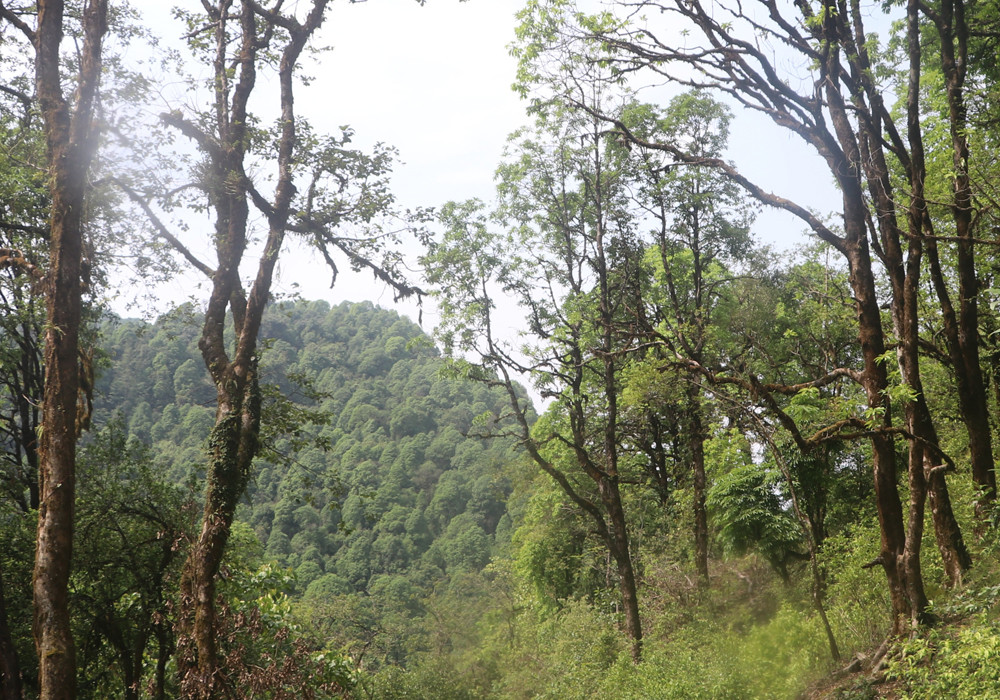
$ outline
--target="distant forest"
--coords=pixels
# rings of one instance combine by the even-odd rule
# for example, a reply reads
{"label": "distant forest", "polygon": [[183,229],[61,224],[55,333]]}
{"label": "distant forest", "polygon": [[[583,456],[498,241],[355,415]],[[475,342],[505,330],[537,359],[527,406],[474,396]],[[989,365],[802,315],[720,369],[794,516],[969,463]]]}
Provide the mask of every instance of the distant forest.
{"label": "distant forest", "polygon": [[[443,361],[427,337],[414,323],[367,303],[333,306],[320,301],[277,304],[270,312],[262,332],[269,342],[261,354],[261,382],[266,387],[263,412],[269,425],[257,467],[238,512],[238,520],[251,528],[262,548],[257,555],[295,572],[296,590],[316,606],[331,604],[334,596],[372,594],[379,602],[409,609],[455,572],[481,572],[493,554],[498,530],[500,542],[509,542],[512,524],[504,506],[511,490],[507,466],[518,459],[513,441],[476,439],[470,432],[478,417],[500,412],[498,393],[445,374]],[[129,439],[148,444],[165,480],[175,485],[198,484],[204,477],[203,455],[213,422],[211,406],[213,391],[197,364],[197,329],[189,322],[191,309],[182,307],[151,326],[137,321],[106,321],[106,370],[101,371],[96,390],[103,408],[95,417],[99,423],[123,426]]]}

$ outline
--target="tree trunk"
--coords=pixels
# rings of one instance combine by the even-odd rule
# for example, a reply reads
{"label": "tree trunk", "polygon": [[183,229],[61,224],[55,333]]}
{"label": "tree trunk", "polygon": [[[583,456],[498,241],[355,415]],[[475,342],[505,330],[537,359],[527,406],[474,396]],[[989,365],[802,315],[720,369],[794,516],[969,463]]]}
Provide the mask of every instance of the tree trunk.
{"label": "tree trunk", "polygon": [[45,127],[51,196],[50,259],[46,286],[45,377],[39,459],[39,515],[33,583],[35,644],[38,652],[40,699],[49,700],[76,698],[76,663],[68,604],[68,584],[72,554],[79,377],[79,329],[81,321],[81,271],[84,198],[87,172],[93,153],[93,114],[99,81],[102,39],[107,27],[107,0],[94,0],[85,6],[83,18],[84,35],[76,109],[72,115],[62,92],[59,53],[63,32],[63,3],[59,0],[39,0],[38,25],[36,36],[36,90]]}
{"label": "tree trunk", "polygon": [[19,436],[19,447],[23,460],[24,475],[28,493],[27,506],[32,510],[39,509],[38,462],[38,429],[40,414],[38,404],[40,396],[44,393],[44,374],[40,363],[41,355],[38,351],[36,330],[32,321],[25,321],[21,327],[21,334],[24,344],[20,359],[20,368],[21,380],[17,398],[13,397],[17,405]]}
{"label": "tree trunk", "polygon": [[688,451],[693,477],[693,501],[695,556],[696,570],[702,584],[707,584],[709,579],[708,562],[708,527],[706,501],[707,491],[704,450],[704,428],[701,414],[699,377],[695,376],[687,390],[688,426]]}
{"label": "tree trunk", "polygon": [[957,269],[959,300],[957,324],[952,311],[950,328],[946,334],[959,392],[959,405],[967,430],[974,483],[981,489],[982,497],[977,503],[977,513],[982,521],[986,517],[985,507],[995,499],[997,486],[989,425],[986,390],[980,362],[979,341],[978,299],[980,287],[975,265],[973,191],[969,174],[969,154],[967,112],[964,93],[965,78],[968,67],[968,42],[970,34],[963,2],[950,2],[942,4],[942,12],[934,18],[934,25],[939,33],[941,66],[945,77],[954,176],[951,208],[957,236]]}
{"label": "tree trunk", "polygon": [[161,616],[156,625],[157,651],[156,664],[153,681],[153,689],[151,697],[155,700],[166,700],[166,671],[169,660],[174,650],[172,635],[169,627],[165,620],[165,614],[161,611]]}
{"label": "tree trunk", "polygon": [[964,574],[972,565],[972,560],[953,511],[943,469],[944,465],[935,464],[936,460],[925,459],[924,463],[927,486],[927,491],[937,545],[943,561],[944,569],[951,587],[956,588],[961,586]]}
{"label": "tree trunk", "polygon": [[[51,229],[52,265],[48,294],[49,328],[46,333],[45,363],[47,368],[43,406],[42,433],[40,448],[40,501],[33,583],[34,599],[34,632],[39,661],[39,681],[43,698],[75,698],[75,654],[68,607],[68,586],[72,549],[75,486],[76,408],[79,384],[78,365],[78,333],[81,315],[81,300],[79,283],[80,245],[80,207],[66,201],[60,193],[53,201],[53,221]],[[67,174],[58,172],[65,166],[57,166],[56,181],[67,178]],[[80,196],[72,199],[78,204],[82,202],[82,186]]]}
{"label": "tree trunk", "polygon": [[[869,210],[865,199],[862,175],[867,174],[868,189],[873,193],[879,231],[882,235],[884,261],[892,283],[893,319],[904,331],[916,316],[916,306],[906,306],[905,282],[915,284],[915,274],[906,279],[893,203],[885,202],[888,171],[883,155],[881,135],[865,122],[858,134],[852,125],[849,106],[838,84],[846,69],[839,60],[839,37],[852,36],[849,18],[840,15],[835,0],[823,0],[822,44],[827,48],[824,88],[833,127],[841,148],[829,152],[828,164],[841,187],[845,230],[843,251],[849,263],[850,281],[857,305],[859,337],[864,365],[862,381],[868,400],[869,420],[877,426],[872,438],[875,493],[881,533],[881,562],[887,577],[892,611],[892,634],[901,634],[913,619],[923,617],[926,606],[919,555],[922,540],[907,537],[922,529],[924,500],[923,453],[916,440],[911,440],[909,470],[910,485],[909,533],[904,527],[903,511],[898,489],[894,441],[888,431],[892,424],[892,408],[888,395],[888,376],[882,360],[886,346],[868,239]],[[868,65],[867,56],[856,46],[851,65]],[[864,91],[849,95],[855,108],[863,104]],[[900,357],[909,359],[912,355],[903,348]],[[907,262],[919,264],[919,254]],[[906,367],[915,372],[917,367],[913,362]],[[859,171],[857,164],[861,162],[866,172]],[[913,461],[919,453],[920,463]],[[909,319],[902,318],[909,311]]]}
{"label": "tree trunk", "polygon": [[[258,335],[290,214],[295,189],[293,178],[297,141],[293,94],[293,73],[305,44],[322,23],[328,0],[313,0],[305,22],[262,10],[258,4],[245,0],[236,8],[232,2],[204,3],[215,44],[215,122],[209,132],[173,113],[163,115],[163,119],[199,143],[210,160],[214,186],[208,192],[215,212],[216,268],[198,264],[199,269],[212,277],[212,291],[206,308],[199,348],[218,395],[215,422],[210,438],[202,529],[187,558],[181,577],[181,609],[177,661],[183,697],[213,698],[234,693],[224,673],[217,636],[216,581],[238,502],[246,487],[259,444],[261,405],[256,362]],[[258,52],[268,49],[279,25],[289,38],[280,53],[279,76],[281,119],[277,149],[278,179],[272,204],[256,204],[268,221],[268,232],[257,266],[257,275],[248,296],[244,292],[239,275],[249,241],[249,182],[244,168],[248,145],[249,100],[256,84]],[[224,332],[229,321],[235,337],[230,353]],[[229,27],[238,22],[238,31]]]}
{"label": "tree trunk", "polygon": [[251,463],[256,452],[260,415],[260,401],[255,367],[241,389],[224,394],[221,386],[216,423],[210,438],[210,461],[207,476],[206,499],[201,533],[186,562],[181,581],[181,590],[183,614],[181,625],[183,645],[178,654],[178,664],[184,697],[204,699],[220,697],[228,690],[220,666],[219,650],[217,644],[216,578],[230,533],[236,507],[249,479]]}
{"label": "tree trunk", "polygon": [[622,505],[619,487],[616,479],[606,478],[599,482],[601,498],[608,516],[609,526],[607,542],[608,548],[615,559],[619,582],[619,586],[625,617],[625,632],[632,641],[631,654],[634,662],[638,663],[641,659],[642,641],[642,631],[635,574],[631,557],[624,510]]}
{"label": "tree trunk", "polygon": [[[892,437],[886,432],[876,430],[871,437],[873,457],[873,477],[881,538],[879,559],[887,578],[891,605],[892,634],[903,632],[911,617],[912,602],[909,590],[923,591],[919,558],[908,560],[909,566],[904,566],[903,558],[907,543],[902,506],[897,485],[896,455]],[[891,419],[886,392],[888,380],[884,365],[880,359],[885,353],[884,337],[864,225],[863,200],[858,190],[853,197],[844,192],[845,212],[856,216],[845,216],[847,231],[845,250],[850,269],[850,281],[857,305],[859,338],[864,364],[862,384],[867,396],[869,409],[875,415],[881,410],[881,418],[877,420],[878,427],[889,428]]]}
{"label": "tree trunk", "polygon": [[[901,374],[913,397],[906,405],[907,424],[911,434],[909,468],[920,471],[919,475],[911,475],[911,508],[919,507],[921,533],[925,505],[914,501],[914,483],[919,482],[918,492],[927,496],[931,504],[936,541],[950,582],[955,586],[960,585],[963,572],[971,566],[971,559],[952,509],[947,487],[941,468],[937,468],[941,453],[937,432],[928,406],[920,372],[919,335],[920,277],[925,246],[933,273],[937,262],[935,242],[923,234],[933,234],[925,198],[926,165],[923,138],[920,123],[920,83],[922,51],[920,40],[920,23],[917,4],[911,1],[907,8],[907,31],[910,68],[908,79],[906,120],[910,157],[909,161],[910,201],[906,216],[908,231],[908,249],[904,268],[900,241],[903,237],[897,228],[895,217],[885,217],[886,253],[897,261],[889,266],[893,281],[893,315],[900,346],[898,352]],[[889,181],[888,168],[884,163],[883,151],[879,146],[876,153],[883,181]],[[892,210],[892,202],[881,200],[879,210]],[[911,512],[911,526],[916,515]],[[911,544],[919,549],[919,541]]]}
{"label": "tree trunk", "polygon": [[[956,314],[941,266],[936,242],[929,238],[928,249],[931,275],[942,313],[944,335],[952,365],[959,407],[968,437],[973,481],[982,491],[982,499],[977,505],[977,513],[983,515],[983,507],[994,500],[996,495],[996,481],[992,449],[992,437],[985,380],[980,366],[978,324],[978,314],[975,297],[978,286],[970,242],[960,241],[957,260],[960,284],[959,295],[960,312]],[[967,225],[958,229],[969,237]]]}
{"label": "tree trunk", "polygon": [[[930,620],[926,610],[927,600],[922,581],[920,559],[924,523],[926,492],[926,483],[924,471],[924,447],[920,445],[912,445],[910,453],[908,473],[909,491],[909,518],[906,543],[899,564],[903,572],[909,606],[909,630]],[[894,634],[901,635],[908,631],[904,625],[904,621],[902,617],[895,619]]]}
{"label": "tree trunk", "polygon": [[[914,396],[904,406],[907,426],[910,433],[908,469],[920,471],[919,475],[910,475],[911,499],[911,519],[908,546],[912,543],[914,527],[918,525],[922,534],[925,498],[930,500],[936,542],[951,586],[960,586],[963,574],[971,565],[971,559],[953,511],[942,467],[937,463],[935,451],[940,452],[938,436],[927,403],[920,373],[918,308],[920,267],[922,263],[923,244],[920,235],[911,235],[905,268],[898,242],[898,234],[885,246],[887,257],[892,255],[898,264],[890,266],[890,275],[893,279],[893,320],[899,342],[897,356],[901,377]],[[919,231],[923,219],[923,189],[917,183],[908,215],[911,231]],[[907,554],[919,566],[919,552]],[[919,509],[919,523],[915,522],[913,509]],[[914,162],[922,163],[922,156],[914,156]]]}

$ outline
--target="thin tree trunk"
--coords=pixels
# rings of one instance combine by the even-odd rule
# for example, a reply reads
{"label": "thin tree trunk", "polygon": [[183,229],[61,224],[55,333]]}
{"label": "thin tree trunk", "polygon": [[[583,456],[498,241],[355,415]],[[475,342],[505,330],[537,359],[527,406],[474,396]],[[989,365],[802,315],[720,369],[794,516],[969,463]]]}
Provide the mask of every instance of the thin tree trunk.
{"label": "thin tree trunk", "polygon": [[[893,314],[900,345],[898,353],[901,374],[913,397],[906,405],[907,424],[911,434],[909,467],[921,471],[919,477],[911,475],[911,508],[919,507],[921,533],[925,504],[913,501],[914,482],[919,481],[919,493],[925,493],[931,504],[936,541],[950,582],[954,586],[960,585],[964,571],[971,566],[971,559],[952,509],[943,471],[935,467],[940,451],[938,436],[927,404],[919,367],[919,286],[926,233],[933,234],[925,199],[926,164],[920,118],[920,80],[922,65],[922,50],[920,40],[920,21],[916,1],[910,0],[907,9],[907,47],[910,64],[908,79],[906,121],[910,155],[909,159],[911,195],[907,212],[908,250],[904,269],[900,242],[901,236],[895,225],[895,218],[886,217],[886,252],[899,261],[889,269],[893,277]],[[936,264],[936,246],[931,240],[927,243],[933,278]],[[880,146],[876,152],[884,180],[888,180],[888,168],[883,162],[883,152]],[[892,202],[882,201],[879,209],[891,210]],[[913,547],[919,547],[919,542],[912,542]]]}
{"label": "thin tree trunk", "polygon": [[[910,457],[908,467],[922,472],[917,479],[911,474],[911,509],[919,508],[921,533],[926,499],[930,502],[936,542],[951,586],[960,586],[964,572],[971,567],[971,559],[952,508],[943,470],[935,463],[933,451],[940,452],[938,436],[926,400],[920,372],[918,309],[918,290],[923,248],[921,236],[912,235],[904,269],[897,235],[886,246],[886,252],[897,260],[898,264],[890,267],[893,280],[893,317],[896,333],[900,341],[897,351],[899,369],[905,385],[911,389],[912,397],[905,406],[906,423],[911,436],[909,443]],[[915,185],[916,192],[908,214],[911,230],[918,232],[923,219],[922,188]],[[919,563],[919,554],[910,553],[910,557]],[[914,155],[914,162],[922,163],[922,156]],[[911,511],[911,539],[915,515]],[[913,148],[915,155],[922,152]],[[917,492],[912,491],[916,482]]]}
{"label": "thin tree trunk", "polygon": [[166,700],[166,671],[169,660],[173,652],[172,636],[169,628],[165,621],[161,619],[156,626],[157,650],[156,665],[153,682],[152,699],[157,700]]}
{"label": "thin tree trunk", "polygon": [[642,646],[642,630],[635,573],[630,553],[630,548],[625,516],[617,481],[613,479],[602,479],[599,483],[600,493],[609,519],[608,547],[615,560],[619,583],[619,588],[625,615],[625,632],[632,641],[631,650],[633,661],[637,663],[641,660]]}
{"label": "thin tree trunk", "polygon": [[21,327],[21,334],[24,343],[20,359],[21,384],[16,401],[18,414],[19,446],[23,456],[28,495],[27,504],[31,510],[39,509],[38,462],[38,429],[40,413],[37,400],[44,390],[44,377],[38,351],[36,331],[31,321],[26,320]]}
{"label": "thin tree trunk", "polygon": [[[925,515],[926,483],[924,471],[924,448],[919,445],[911,446],[910,460],[908,472],[909,480],[909,518],[906,542],[903,553],[899,560],[899,566],[903,571],[909,605],[909,628],[913,629],[922,624],[929,622],[930,618],[926,610],[928,603],[922,581],[920,557]],[[894,633],[901,635],[907,632],[902,619],[898,619]]]}
{"label": "thin tree trunk", "polygon": [[995,499],[997,487],[988,414],[986,392],[979,355],[978,297],[980,285],[976,271],[973,239],[974,227],[973,194],[970,176],[967,113],[964,96],[964,87],[968,61],[968,40],[970,35],[964,2],[943,2],[940,13],[933,18],[939,34],[941,66],[946,79],[953,166],[954,170],[952,212],[958,238],[957,251],[957,268],[959,299],[958,319],[953,331],[947,334],[959,391],[959,404],[969,437],[970,458],[974,483],[982,490],[982,499],[977,502],[977,512],[981,519],[985,519],[987,505]]}
{"label": "thin tree trunk", "polygon": [[[992,434],[990,425],[986,383],[980,366],[978,324],[978,314],[975,298],[978,286],[970,242],[960,242],[958,256],[960,313],[956,315],[942,271],[936,242],[928,239],[928,253],[931,275],[942,313],[944,335],[952,364],[959,407],[968,438],[973,481],[982,491],[982,499],[977,504],[977,512],[983,517],[984,506],[993,501],[996,495],[996,481],[992,449]],[[969,227],[958,227],[968,236]]]}
{"label": "thin tree trunk", "polygon": [[704,451],[704,426],[702,420],[700,400],[700,378],[696,374],[687,390],[688,420],[688,452],[693,478],[693,501],[695,555],[696,571],[703,586],[709,582],[708,557],[708,526],[706,500],[707,494],[707,486]]}
{"label": "thin tree trunk", "polygon": [[751,416],[757,423],[785,479],[789,492],[793,509],[809,549],[810,568],[813,582],[813,602],[823,624],[832,660],[838,663],[842,657],[825,609],[825,579],[819,567],[819,551],[822,541],[816,533],[823,528],[817,525],[807,511],[802,509],[792,472],[783,456],[774,443],[764,424],[756,414],[751,412]]}
{"label": "thin tree trunk", "polygon": [[[596,215],[594,264],[598,273],[599,305],[604,394],[607,405],[603,433],[603,469],[596,469],[593,464],[586,470],[595,475],[600,474],[596,481],[609,523],[608,546],[617,566],[620,593],[625,614],[625,632],[632,641],[631,653],[634,663],[641,662],[642,644],[642,631],[635,574],[632,561],[625,514],[620,494],[618,453],[619,427],[618,403],[620,390],[617,366],[614,357],[617,328],[614,310],[618,290],[612,291],[605,245],[604,190],[601,184],[605,175],[601,149],[601,125],[596,120],[593,124],[593,179],[591,189]],[[577,422],[582,426],[587,413],[580,400],[577,405]],[[574,388],[575,395],[579,397],[583,374],[579,373]],[[578,449],[587,443],[582,435],[577,435]]]}

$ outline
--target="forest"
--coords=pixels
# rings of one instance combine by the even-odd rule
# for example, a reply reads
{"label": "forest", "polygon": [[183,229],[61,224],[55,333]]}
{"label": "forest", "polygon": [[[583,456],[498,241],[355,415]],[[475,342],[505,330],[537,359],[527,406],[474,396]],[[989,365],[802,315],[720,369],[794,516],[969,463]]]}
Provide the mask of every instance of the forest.
{"label": "forest", "polygon": [[[200,0],[172,9],[173,28],[151,26],[140,5],[110,0],[0,0],[0,700],[150,699],[809,698],[1000,698],[1000,530],[995,463],[1000,437],[1000,169],[1000,9],[985,0],[527,0],[516,10],[511,81],[527,118],[507,139],[489,198],[462,199],[449,192],[409,207],[392,190],[403,153],[355,138],[363,124],[328,127],[300,96],[324,65],[323,25],[355,0]],[[810,156],[814,171],[791,178],[828,183],[831,210],[822,211],[766,175],[800,162],[792,151]],[[322,300],[287,291],[303,250],[322,264],[334,292]],[[772,151],[766,164],[736,157],[747,118]],[[362,274],[384,289],[386,299],[343,301],[340,290]],[[416,321],[387,303],[417,300]],[[170,283],[186,291],[177,301],[156,298]]]}

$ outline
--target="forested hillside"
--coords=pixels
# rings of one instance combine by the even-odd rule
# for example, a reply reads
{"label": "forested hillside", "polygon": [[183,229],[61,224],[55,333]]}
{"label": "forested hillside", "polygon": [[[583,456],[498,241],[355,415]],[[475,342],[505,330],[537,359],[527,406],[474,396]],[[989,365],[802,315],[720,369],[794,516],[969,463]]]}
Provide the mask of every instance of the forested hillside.
{"label": "forested hillside", "polygon": [[[650,674],[629,671],[627,638],[616,632],[622,615],[612,566],[601,540],[557,483],[532,467],[502,387],[489,388],[441,357],[428,336],[407,319],[372,305],[298,301],[272,306],[262,331],[269,340],[260,360],[268,429],[254,476],[239,507],[223,588],[233,610],[261,610],[263,624],[226,620],[237,635],[226,642],[227,659],[259,658],[272,643],[298,659],[299,670],[278,682],[334,683],[360,697],[576,697],[592,688],[602,697],[690,696],[788,695],[802,688],[826,666],[823,633],[810,609],[807,544],[786,499],[789,494],[777,463],[753,459],[751,444],[734,428],[712,427],[706,443],[711,588],[699,584],[690,514],[694,483],[679,462],[658,480],[633,461],[622,492],[649,638]],[[101,322],[93,436],[82,441],[81,558],[108,563],[76,573],[76,604],[108,606],[119,596],[134,596],[139,617],[78,618],[77,629],[101,642],[85,648],[82,691],[97,697],[140,679],[174,693],[170,676],[158,682],[139,666],[122,678],[117,664],[101,667],[119,637],[142,639],[146,657],[170,659],[178,565],[194,529],[194,506],[211,428],[211,388],[194,368],[198,331],[190,307],[181,307],[152,323],[108,318]],[[831,466],[798,464],[801,505],[813,513],[835,565],[857,569],[871,553],[871,483],[861,452],[844,447],[825,456]],[[841,645],[864,650],[879,637],[878,599],[867,599],[871,576],[832,578],[826,601]],[[778,276],[789,295],[801,294],[818,268],[806,261]],[[560,418],[557,402],[537,427],[528,407],[528,427],[538,432]],[[751,682],[750,670],[776,654],[782,663]],[[300,655],[309,648],[330,663],[325,676]],[[150,527],[162,527],[146,564],[130,571],[149,548]],[[664,685],[661,673],[690,672]],[[267,688],[269,672],[246,681]],[[147,628],[150,609],[164,617]],[[519,386],[511,387],[520,402],[528,399]],[[238,636],[247,624],[257,638]],[[120,529],[111,539],[100,527]]]}
{"label": "forested hillside", "polygon": [[[473,426],[479,416],[501,413],[503,396],[480,385],[450,376],[428,337],[412,322],[367,303],[329,306],[323,302],[277,304],[270,312],[262,331],[269,340],[261,359],[261,378],[266,387],[264,415],[272,419],[259,464],[237,515],[261,545],[255,557],[294,572],[296,594],[307,602],[311,621],[329,627],[324,618],[337,607],[354,615],[378,610],[372,625],[380,625],[383,607],[405,617],[417,617],[422,600],[455,577],[483,570],[499,543],[509,542],[512,527],[504,505],[511,489],[508,474],[519,454],[510,440],[477,440]],[[148,444],[166,479],[178,485],[196,481],[211,426],[211,388],[197,369],[197,329],[190,321],[190,310],[182,307],[151,326],[137,321],[110,320],[105,323],[107,367],[97,384],[100,423],[113,414],[126,424],[129,438]],[[403,640],[381,640],[402,661]]]}

